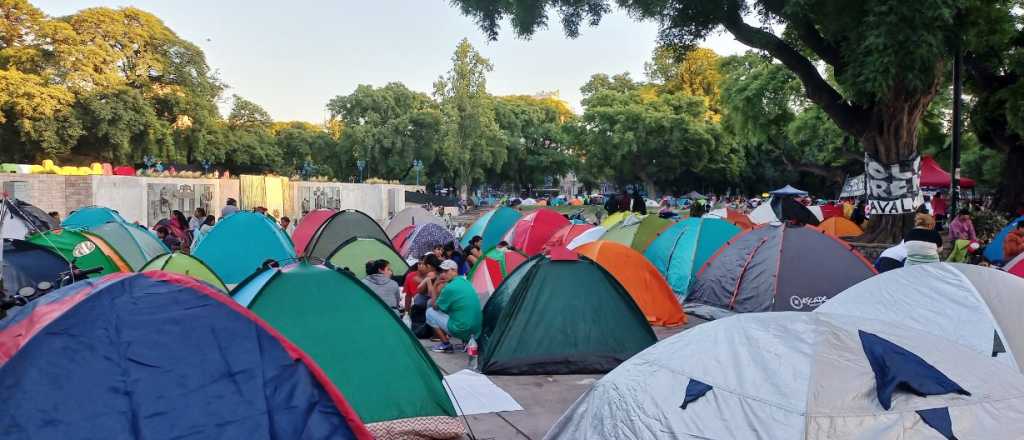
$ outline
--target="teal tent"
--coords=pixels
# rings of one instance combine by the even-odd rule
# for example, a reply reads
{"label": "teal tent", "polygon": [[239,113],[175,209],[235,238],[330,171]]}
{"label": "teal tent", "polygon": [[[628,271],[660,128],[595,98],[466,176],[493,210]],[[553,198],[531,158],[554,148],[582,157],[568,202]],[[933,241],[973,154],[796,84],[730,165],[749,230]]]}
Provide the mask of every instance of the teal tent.
{"label": "teal tent", "polygon": [[256,271],[268,260],[281,261],[294,259],[296,255],[291,241],[281,228],[265,215],[253,212],[242,211],[224,218],[211,229],[195,247],[192,255],[205,263],[228,285],[237,284]]}
{"label": "teal tent", "polygon": [[120,216],[118,212],[105,207],[93,206],[86,206],[71,212],[60,225],[64,228],[73,229],[89,229],[111,221],[126,223],[125,219]]}
{"label": "teal tent", "polygon": [[651,243],[644,254],[666,279],[673,290],[680,298],[685,298],[691,284],[699,270],[713,254],[734,236],[741,232],[740,228],[725,220],[701,217],[686,219],[667,229]]}
{"label": "teal tent", "polygon": [[487,213],[482,216],[468,228],[461,241],[462,248],[467,247],[473,236],[481,236],[483,240],[481,244],[481,249],[489,249],[496,246],[503,238],[505,234],[519,219],[522,215],[516,210],[506,207],[500,207]]}
{"label": "teal tent", "polygon": [[160,255],[171,252],[166,245],[152,232],[139,225],[115,221],[108,222],[88,228],[87,232],[101,238],[116,250],[133,271],[138,271],[150,260]]}

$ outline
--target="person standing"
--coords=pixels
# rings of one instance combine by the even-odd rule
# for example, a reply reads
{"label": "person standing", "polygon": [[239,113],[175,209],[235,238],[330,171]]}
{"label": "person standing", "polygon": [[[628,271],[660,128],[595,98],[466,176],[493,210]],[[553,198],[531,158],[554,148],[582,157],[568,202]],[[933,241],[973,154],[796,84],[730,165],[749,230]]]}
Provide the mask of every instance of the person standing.
{"label": "person standing", "polygon": [[478,296],[471,283],[463,277],[459,276],[457,263],[451,260],[446,260],[440,264],[441,272],[439,276],[441,280],[445,285],[431,300],[431,307],[427,309],[426,318],[428,325],[433,328],[436,336],[441,342],[432,348],[433,352],[448,353],[454,351],[449,337],[455,337],[465,341],[480,334],[482,323],[482,313]]}
{"label": "person standing", "polygon": [[220,218],[223,219],[238,212],[239,211],[236,200],[232,198],[228,198],[225,205],[222,209]]}
{"label": "person standing", "polygon": [[641,195],[639,190],[634,191],[632,199],[632,211],[643,215],[647,214],[647,210],[646,203],[645,199]]}

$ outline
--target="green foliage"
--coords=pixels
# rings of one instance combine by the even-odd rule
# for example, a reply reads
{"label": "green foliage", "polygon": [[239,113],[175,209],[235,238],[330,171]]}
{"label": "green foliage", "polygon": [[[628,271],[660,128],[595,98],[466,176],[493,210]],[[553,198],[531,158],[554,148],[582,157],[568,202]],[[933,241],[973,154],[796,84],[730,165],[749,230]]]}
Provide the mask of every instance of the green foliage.
{"label": "green foliage", "polygon": [[513,183],[517,189],[528,189],[542,186],[547,176],[555,178],[567,174],[576,163],[570,155],[569,138],[565,123],[570,123],[572,116],[561,107],[564,103],[554,99],[523,96],[496,97],[495,104],[496,121],[502,132],[502,144],[507,151],[507,159],[499,172],[489,177],[489,182],[498,186],[508,183]]}
{"label": "green foliage", "polygon": [[135,163],[140,161],[144,155],[151,155],[171,161],[179,160],[175,153],[170,125],[158,118],[153,108],[144,98],[138,90],[126,87],[120,87],[91,94],[80,97],[76,107],[85,132],[79,140],[75,151],[111,162],[120,163]]}

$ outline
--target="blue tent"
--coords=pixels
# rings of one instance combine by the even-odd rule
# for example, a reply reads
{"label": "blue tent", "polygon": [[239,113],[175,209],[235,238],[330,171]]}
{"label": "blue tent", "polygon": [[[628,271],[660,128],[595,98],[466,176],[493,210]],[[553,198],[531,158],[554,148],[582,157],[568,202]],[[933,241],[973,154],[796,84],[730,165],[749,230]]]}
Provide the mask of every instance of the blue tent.
{"label": "blue tent", "polygon": [[268,260],[281,261],[295,259],[296,255],[292,242],[285,232],[265,215],[253,212],[238,212],[219,221],[195,246],[192,255],[207,264],[228,285],[237,284],[256,271]]}
{"label": "blue tent", "polygon": [[779,196],[804,196],[808,195],[808,192],[795,188],[790,185],[786,185],[785,187],[777,189],[771,192],[772,195]]}
{"label": "blue tent", "polygon": [[685,298],[690,285],[703,265],[713,254],[733,237],[741,232],[740,228],[724,220],[700,217],[702,218],[688,218],[668,228],[655,239],[646,250],[644,254],[666,279],[673,290],[680,298]]}
{"label": "blue tent", "polygon": [[518,221],[522,214],[515,210],[507,207],[500,207],[487,213],[482,216],[468,228],[461,241],[461,247],[467,247],[473,236],[482,236],[481,249],[486,250],[495,246],[500,242],[507,231]]}
{"label": "blue tent", "polygon": [[263,439],[368,439],[372,437],[336,387],[327,380],[318,366],[303,352],[249,312],[209,286],[181,275],[157,271],[134,274],[115,274],[99,279],[82,281],[15,308],[0,323],[0,340],[5,341],[5,349],[0,351],[0,386],[5,396],[0,401],[0,437],[62,440],[76,438],[133,439],[156,438]]}
{"label": "blue tent", "polygon": [[1012,221],[1005,227],[997,233],[992,242],[988,244],[983,254],[983,256],[993,264],[1000,265],[1004,264],[1003,244],[1006,237],[1016,226],[1020,222],[1024,222],[1024,216],[1022,216]]}
{"label": "blue tent", "polygon": [[120,216],[118,212],[105,207],[93,206],[87,206],[78,209],[70,213],[61,224],[62,228],[77,229],[89,229],[111,221],[127,223],[125,219]]}

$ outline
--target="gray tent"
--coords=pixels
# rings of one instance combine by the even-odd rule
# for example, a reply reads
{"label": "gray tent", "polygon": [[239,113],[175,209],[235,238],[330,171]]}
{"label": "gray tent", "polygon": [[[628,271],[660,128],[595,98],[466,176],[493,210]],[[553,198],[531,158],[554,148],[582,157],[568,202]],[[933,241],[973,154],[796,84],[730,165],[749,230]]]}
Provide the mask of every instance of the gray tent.
{"label": "gray tent", "polygon": [[375,238],[385,243],[391,243],[389,238],[381,227],[370,217],[361,211],[348,209],[337,212],[325,221],[310,240],[306,248],[306,255],[325,262],[339,246],[354,237],[367,238]]}
{"label": "gray tent", "polygon": [[395,214],[388,223],[385,232],[389,237],[393,238],[406,227],[413,225],[420,225],[430,223],[445,226],[444,221],[440,218],[426,210],[418,206],[411,206]]}

